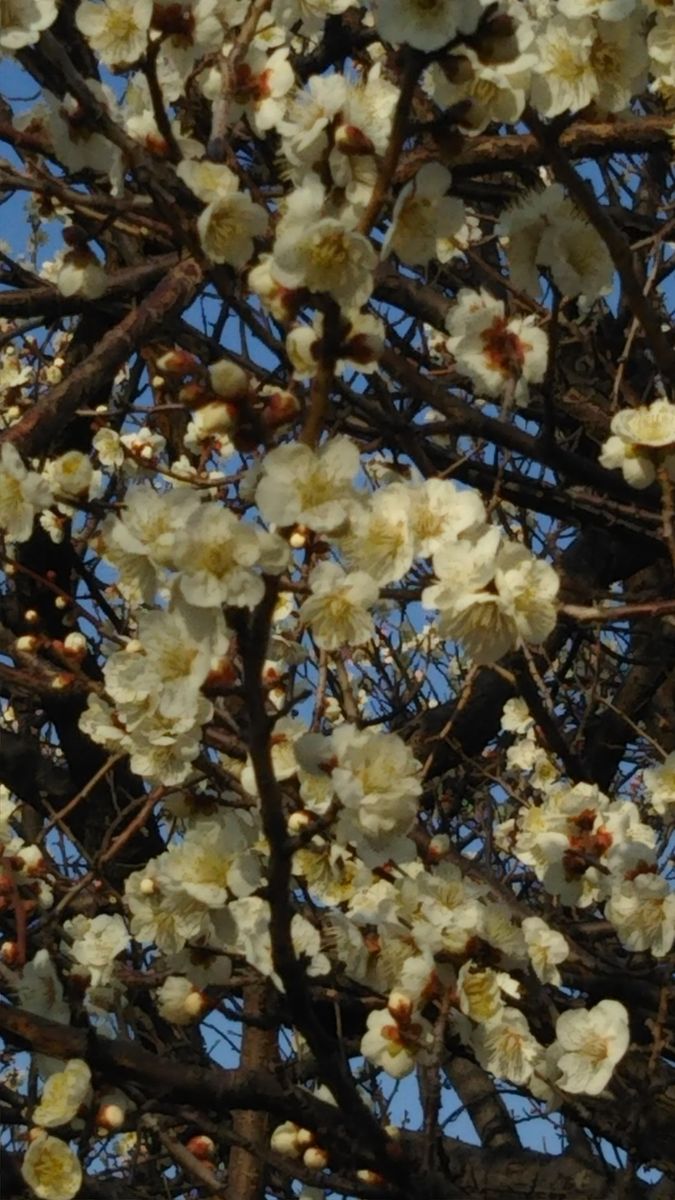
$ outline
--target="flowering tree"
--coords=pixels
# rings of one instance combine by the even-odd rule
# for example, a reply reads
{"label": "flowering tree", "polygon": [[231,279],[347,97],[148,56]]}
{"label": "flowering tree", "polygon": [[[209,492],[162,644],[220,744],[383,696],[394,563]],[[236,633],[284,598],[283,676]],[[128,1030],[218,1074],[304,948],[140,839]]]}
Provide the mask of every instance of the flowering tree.
{"label": "flowering tree", "polygon": [[6,0],[0,4],[0,44],[11,100],[0,106],[0,181],[10,240],[0,252],[0,537],[0,740],[1,1116],[7,1200],[287,1199],[675,1198],[672,827],[675,810],[675,528],[675,355],[670,328],[675,5],[665,0],[221,0]]}

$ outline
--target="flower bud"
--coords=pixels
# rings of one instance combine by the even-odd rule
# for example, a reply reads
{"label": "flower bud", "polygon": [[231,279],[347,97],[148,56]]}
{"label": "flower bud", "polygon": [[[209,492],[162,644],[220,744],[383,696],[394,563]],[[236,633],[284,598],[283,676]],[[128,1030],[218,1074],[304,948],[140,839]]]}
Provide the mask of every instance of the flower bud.
{"label": "flower bud", "polygon": [[40,643],[40,638],[35,635],[22,635],[15,640],[15,648],[18,652],[25,653],[34,653],[38,650]]}
{"label": "flower bud", "polygon": [[97,1129],[112,1132],[118,1129],[123,1125],[125,1117],[124,1111],[120,1105],[116,1103],[103,1101],[99,1107],[96,1115],[95,1122]]}
{"label": "flower bud", "polygon": [[300,402],[291,392],[283,390],[274,390],[267,394],[261,391],[260,396],[264,403],[264,407],[261,416],[264,426],[271,431],[291,422],[297,417],[301,409]]}
{"label": "flower bud", "polygon": [[87,653],[87,640],[81,632],[75,631],[68,634],[64,640],[63,645],[64,652],[68,655],[80,659]]}
{"label": "flower bud", "polygon": [[408,994],[401,991],[395,990],[390,994],[387,1006],[388,1010],[400,1025],[404,1025],[408,1023],[413,1011],[413,1004]]}
{"label": "flower bud", "polygon": [[249,392],[249,376],[239,365],[227,359],[221,359],[209,366],[208,371],[212,389],[217,395],[226,399],[233,400],[244,397]]}
{"label": "flower bud", "polygon": [[370,1169],[359,1169],[356,1173],[357,1178],[363,1183],[376,1186],[384,1183],[384,1179],[382,1175]]}
{"label": "flower bud", "polygon": [[10,967],[17,965],[19,957],[19,948],[17,942],[7,940],[0,947],[0,957],[5,964]]}
{"label": "flower bud", "polygon": [[322,1170],[328,1165],[329,1157],[327,1151],[320,1147],[316,1146],[311,1146],[303,1153],[303,1165],[309,1169],[318,1170]]}
{"label": "flower bud", "polygon": [[196,1134],[190,1138],[185,1147],[200,1161],[207,1161],[213,1159],[216,1151],[216,1147],[212,1138],[204,1134]]}
{"label": "flower bud", "polygon": [[53,690],[65,690],[73,684],[75,680],[75,676],[69,672],[61,672],[54,676],[51,681],[51,686]]}
{"label": "flower bud", "polygon": [[450,843],[449,837],[443,834],[439,834],[431,838],[427,848],[427,857],[429,862],[434,863],[439,862],[445,855],[448,851]]}
{"label": "flower bud", "polygon": [[[183,377],[194,372],[199,367],[199,363],[195,356],[181,348],[175,348],[161,355],[156,361],[156,367],[164,375]],[[160,379],[160,386],[163,381]]]}
{"label": "flower bud", "polygon": [[334,140],[336,149],[348,156],[354,156],[369,155],[374,153],[374,144],[364,131],[357,126],[350,124],[341,124],[336,128]]}
{"label": "flower bud", "polygon": [[290,833],[295,834],[300,833],[314,823],[314,816],[305,810],[300,810],[291,813],[288,819],[287,826]]}
{"label": "flower bud", "polygon": [[302,525],[297,525],[295,529],[289,538],[289,545],[294,549],[302,549],[306,544],[309,532],[306,526]]}
{"label": "flower bud", "polygon": [[273,1151],[285,1157],[293,1159],[299,1159],[301,1152],[297,1142],[298,1127],[291,1122],[285,1122],[273,1130],[270,1140],[270,1146]]}
{"label": "flower bud", "polygon": [[314,1144],[315,1136],[313,1131],[303,1128],[298,1128],[296,1140],[298,1147],[303,1151]]}

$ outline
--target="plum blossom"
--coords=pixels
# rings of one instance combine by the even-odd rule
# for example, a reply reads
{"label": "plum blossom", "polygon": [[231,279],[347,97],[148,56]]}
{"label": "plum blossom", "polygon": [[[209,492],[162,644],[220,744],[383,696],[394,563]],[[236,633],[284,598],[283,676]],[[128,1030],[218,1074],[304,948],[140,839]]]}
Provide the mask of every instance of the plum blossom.
{"label": "plum blossom", "polygon": [[519,1010],[511,1007],[503,1007],[493,1018],[480,1025],[473,1031],[472,1040],[479,1063],[495,1076],[506,1079],[516,1084],[524,1084],[530,1079],[534,1067],[542,1052],[542,1048],[531,1032],[526,1018]]}
{"label": "plum blossom", "polygon": [[627,949],[634,952],[649,951],[655,957],[662,958],[669,953],[675,939],[675,894],[663,877],[648,871],[636,874],[634,878],[626,878],[615,887],[605,907],[605,915],[615,928],[620,942]]}
{"label": "plum blossom", "polygon": [[561,1073],[558,1085],[565,1092],[599,1095],[608,1084],[615,1068],[627,1051],[630,1039],[628,1013],[619,1001],[604,999],[591,1009],[572,1009],[562,1014],[556,1022],[557,1052],[557,1065]]}
{"label": "plum blossom", "polygon": [[548,926],[544,920],[538,917],[528,917],[521,924],[533,970],[541,982],[559,986],[562,978],[557,966],[568,958],[570,952],[568,942],[562,934]]}
{"label": "plum blossom", "polygon": [[671,752],[659,766],[648,768],[643,772],[643,782],[649,798],[649,802],[653,810],[661,816],[669,815],[671,807],[675,807],[675,752]]}
{"label": "plum blossom", "polygon": [[494,299],[484,288],[477,292],[462,288],[448,314],[446,326],[450,335],[447,341],[447,348],[456,361],[458,369],[469,376],[480,393],[490,396],[505,395],[512,389],[516,403],[528,403],[529,384],[542,382],[546,371],[548,352],[548,337],[536,324],[534,316],[506,318],[504,302]]}
{"label": "plum blossom", "polygon": [[403,740],[393,733],[375,733],[345,724],[335,730],[329,741],[338,763],[331,772],[331,780],[336,794],[360,829],[368,836],[377,837],[384,834],[396,832],[406,833],[413,821],[422,787],[420,780],[420,765]]}
{"label": "plum blossom", "polygon": [[433,1030],[428,1021],[414,1010],[411,1000],[403,993],[394,992],[390,995],[387,1008],[371,1012],[368,1017],[366,1032],[362,1037],[360,1049],[363,1056],[376,1065],[381,1067],[391,1076],[398,1079],[410,1074],[418,1064],[429,1060],[433,1044]]}
{"label": "plum blossom", "polygon": [[32,1119],[38,1125],[44,1128],[52,1128],[67,1124],[76,1116],[81,1106],[87,1102],[91,1095],[91,1072],[87,1063],[79,1059],[70,1059],[63,1070],[55,1073],[46,1080],[39,1103],[34,1110]]}
{"label": "plum blossom", "polygon": [[31,535],[36,514],[51,503],[51,492],[47,480],[37,472],[26,468],[16,448],[10,443],[4,443],[0,455],[0,530],[10,542],[26,542]]}
{"label": "plum blossom", "polygon": [[384,40],[395,44],[404,43],[426,52],[440,49],[459,33],[468,34],[475,32],[483,10],[488,7],[487,0],[464,0],[460,6],[453,0],[406,0],[374,0],[375,22],[378,33]]}
{"label": "plum blossom", "polygon": [[198,219],[197,228],[204,253],[215,263],[224,263],[237,268],[243,267],[253,256],[254,241],[265,233],[268,223],[268,214],[262,206],[254,202],[247,192],[232,191],[227,194],[219,195],[207,205]]}
{"label": "plum blossom", "polygon": [[540,292],[539,267],[548,270],[554,282],[564,295],[582,297],[585,307],[611,290],[614,272],[613,262],[604,242],[595,229],[576,208],[560,184],[555,183],[548,187],[528,192],[504,212],[498,228],[506,242],[512,281],[518,287],[535,296]]}
{"label": "plum blossom", "polygon": [[64,1141],[42,1131],[31,1143],[24,1157],[21,1167],[22,1176],[35,1195],[41,1200],[73,1200],[79,1191],[83,1180],[83,1174],[78,1156]]}
{"label": "plum blossom", "polygon": [[536,559],[526,548],[515,543],[502,543],[499,531],[493,526],[443,546],[433,556],[434,570],[439,581],[423,590],[422,601],[425,606],[439,608],[438,627],[442,636],[460,639],[476,663],[495,662],[517,644],[520,639],[538,644],[544,641],[555,626],[556,618],[555,602],[559,586],[558,576],[550,564]]}
{"label": "plum blossom", "polygon": [[77,27],[87,40],[91,48],[108,67],[131,65],[145,53],[152,14],[152,0],[103,0],[96,3],[85,0],[79,6],[75,15]]}
{"label": "plum blossom", "polygon": [[663,464],[670,478],[675,479],[675,405],[662,397],[647,406],[621,410],[614,415],[610,426],[611,436],[603,445],[600,456],[600,463],[609,469],[620,468],[627,483],[636,488],[647,488],[655,479],[659,464]]}
{"label": "plum blossom", "polygon": [[55,0],[4,0],[0,10],[0,48],[9,51],[19,50],[38,41],[42,31],[50,27],[57,15],[57,5]]}
{"label": "plum blossom", "polygon": [[451,183],[451,173],[439,163],[428,163],[420,168],[413,180],[404,186],[397,198],[392,215],[391,223],[382,245],[382,257],[394,252],[406,264],[425,264],[438,253],[439,243],[460,235],[466,224],[466,213],[463,200],[446,195]]}
{"label": "plum blossom", "polygon": [[75,963],[74,972],[88,975],[92,988],[104,986],[111,980],[115,967],[115,960],[118,955],[128,948],[130,940],[126,925],[122,917],[117,914],[110,915],[102,913],[92,918],[80,914],[64,923],[64,930],[72,940],[72,944],[68,947],[68,953]]}
{"label": "plum blossom", "polygon": [[336,650],[342,645],[358,646],[368,641],[374,632],[373,618],[368,610],[377,600],[379,593],[378,585],[366,571],[345,572],[337,563],[325,562],[316,566],[309,579],[311,594],[303,603],[300,609],[300,619],[310,627],[317,644],[326,650]]}
{"label": "plum blossom", "polygon": [[255,491],[255,500],[263,518],[280,526],[288,526],[299,522],[318,532],[336,531],[345,524],[357,498],[352,483],[360,464],[358,450],[353,442],[342,436],[328,440],[316,451],[301,443],[290,443],[277,447],[268,453],[263,460],[261,476]]}

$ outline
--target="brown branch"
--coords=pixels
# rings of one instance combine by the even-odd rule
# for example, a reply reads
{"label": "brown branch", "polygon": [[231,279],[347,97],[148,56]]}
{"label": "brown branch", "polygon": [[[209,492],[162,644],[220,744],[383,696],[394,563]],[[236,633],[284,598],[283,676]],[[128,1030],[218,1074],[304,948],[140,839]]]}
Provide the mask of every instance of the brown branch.
{"label": "brown branch", "polygon": [[381,357],[381,367],[404,388],[407,395],[435,408],[451,422],[455,433],[490,442],[559,471],[579,483],[597,488],[601,492],[628,502],[634,501],[634,494],[628,486],[613,478],[612,473],[599,465],[557,445],[551,445],[545,437],[533,437],[514,424],[490,417],[448,391],[430,377],[423,375],[399,353],[387,347]]}
{"label": "brown branch", "polygon": [[[415,151],[403,161],[399,175],[402,182],[414,175],[419,167],[421,158],[445,160],[457,178],[546,164],[549,160],[547,150],[534,135],[522,134],[485,135],[466,139],[459,153],[456,146],[449,146],[442,130],[432,129],[429,135],[433,142],[431,150]],[[645,153],[658,150],[671,152],[670,132],[673,127],[672,115],[659,116],[640,116],[625,120],[619,119],[597,123],[578,119],[561,134],[560,145],[571,158],[589,158],[616,153]]]}
{"label": "brown branch", "polygon": [[102,388],[110,385],[118,369],[136,348],[163,328],[190,303],[202,281],[202,269],[193,259],[187,258],[177,264],[142,302],[107,333],[85,361],[74,367],[68,376],[45,395],[16,423],[0,435],[0,442],[12,442],[27,456],[46,452],[54,435],[62,430],[77,410],[99,394]]}
{"label": "brown branch", "polygon": [[[228,1166],[228,1196],[237,1200],[263,1200],[265,1192],[265,1153],[269,1137],[269,1120],[266,1114],[242,1110],[234,1114],[234,1130],[253,1150],[241,1145],[234,1145],[231,1149]],[[261,1028],[252,1023],[245,1026],[242,1033],[240,1068],[246,1071],[255,1071],[264,1066],[271,1067],[278,1061],[278,1031],[275,1024],[270,1028]],[[262,981],[247,986],[244,990],[244,1019],[254,1021],[263,1017],[271,999],[271,984]]]}
{"label": "brown branch", "polygon": [[445,1065],[445,1074],[467,1111],[481,1140],[483,1146],[513,1150],[521,1146],[513,1120],[497,1090],[493,1079],[489,1074],[469,1059],[455,1055]]}
{"label": "brown branch", "polygon": [[119,301],[138,294],[151,285],[164,278],[169,270],[177,263],[177,254],[171,253],[138,266],[128,267],[110,274],[108,286],[102,296],[93,301],[77,295],[64,297],[55,286],[46,284],[40,287],[0,291],[0,316],[11,319],[28,316],[39,316],[46,320],[50,320],[82,312],[95,307],[99,309],[108,301]]}
{"label": "brown branch", "polygon": [[142,1086],[151,1094],[160,1095],[177,1103],[192,1105],[200,1109],[213,1109],[220,1114],[228,1110],[247,1109],[272,1113],[284,1119],[298,1118],[298,1102],[306,1110],[302,1118],[310,1120],[310,1109],[315,1113],[323,1127],[334,1128],[340,1120],[337,1111],[303,1090],[294,1100],[294,1089],[277,1081],[273,1072],[261,1069],[243,1073],[238,1069],[201,1068],[154,1054],[142,1048],[138,1042],[107,1038],[92,1031],[51,1021],[19,1008],[0,1005],[0,1032],[12,1044],[60,1059],[82,1058],[105,1078],[121,1083],[132,1082]]}

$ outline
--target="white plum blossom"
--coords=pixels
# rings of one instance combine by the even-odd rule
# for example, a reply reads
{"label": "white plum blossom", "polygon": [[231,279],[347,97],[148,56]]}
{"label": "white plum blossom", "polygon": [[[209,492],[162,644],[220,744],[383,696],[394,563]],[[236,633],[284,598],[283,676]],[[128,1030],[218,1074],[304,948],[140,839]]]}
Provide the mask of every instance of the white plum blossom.
{"label": "white plum blossom", "polygon": [[[98,477],[94,471],[89,457],[78,450],[71,450],[55,459],[50,460],[46,467],[44,475],[52,490],[60,498],[65,497],[91,499],[98,484]],[[64,511],[72,511],[69,505]]]}
{"label": "white plum blossom", "polygon": [[543,116],[553,117],[569,109],[577,113],[593,100],[605,111],[618,112],[627,106],[632,95],[642,90],[646,81],[647,54],[642,31],[642,13],[630,14],[622,20],[593,21],[590,14],[571,20],[562,11],[545,23],[537,39],[537,57],[534,69],[531,97],[532,103]]}
{"label": "white plum blossom", "polygon": [[[285,117],[287,105],[287,97],[295,82],[293,69],[288,60],[290,51],[289,46],[279,46],[270,53],[263,47],[252,44],[242,62],[238,64],[232,86],[233,100],[230,111],[233,122],[245,114],[257,135],[263,135],[271,129],[279,128]],[[212,102],[222,90],[222,72],[213,67],[205,76],[202,88],[203,95]]]}
{"label": "white plum blossom", "polygon": [[347,309],[359,307],[369,299],[373,286],[373,274],[377,260],[376,252],[368,239],[362,234],[349,227],[349,223],[333,216],[322,216],[317,213],[315,218],[301,223],[287,218],[280,227],[274,250],[274,271],[281,284],[289,288],[305,287],[313,292],[328,293],[338,304]]}
{"label": "white plum blossom", "polygon": [[[307,734],[307,726],[303,721],[294,717],[283,717],[275,723],[271,744],[271,757],[275,778],[280,782],[293,777],[298,771],[298,760],[296,754],[296,743]],[[249,756],[240,776],[242,785],[252,796],[258,793],[252,760]]]}
{"label": "white plum blossom", "polygon": [[528,1083],[535,1065],[542,1052],[542,1048],[530,1030],[526,1017],[518,1009],[503,1006],[493,1018],[481,1024],[473,1031],[472,1040],[479,1063],[492,1074],[518,1084]]}
{"label": "white plum blossom", "polygon": [[[287,112],[287,118],[280,126],[285,157],[292,167],[300,168],[304,184],[303,195],[307,195],[307,188],[312,185],[310,179],[304,179],[308,167],[319,159],[328,147],[328,129],[345,102],[347,94],[347,81],[342,74],[337,72],[324,76],[314,75],[309,78],[305,87],[294,95]],[[316,179],[313,186],[313,194],[323,196]]]}
{"label": "white plum blossom", "polygon": [[556,1022],[557,1054],[557,1065],[561,1073],[558,1085],[564,1092],[598,1095],[607,1087],[615,1068],[627,1051],[630,1039],[628,1014],[622,1003],[606,998],[590,1009],[571,1009],[561,1015]]}
{"label": "white plum blossom", "polygon": [[600,463],[609,469],[620,468],[627,483],[641,489],[649,486],[655,479],[659,464],[663,464],[669,477],[675,479],[675,405],[664,398],[658,398],[651,405],[619,410],[611,420],[611,437],[603,444],[600,456]]}
{"label": "white plum blossom", "polygon": [[[253,568],[260,564],[279,539],[271,539],[268,547],[263,532],[256,526],[240,520],[228,509],[217,505],[207,504],[191,512],[176,539],[174,562],[179,572],[179,585],[184,598],[191,605],[208,608],[224,603],[252,608],[262,599],[264,588],[262,577]],[[287,550],[280,544],[277,552],[278,566],[271,559],[263,564],[276,573],[284,568]]]}
{"label": "white plum blossom", "polygon": [[518,287],[536,296],[540,290],[539,269],[546,269],[561,292],[569,296],[580,296],[585,306],[612,290],[614,266],[606,245],[593,226],[575,207],[560,184],[555,183],[548,187],[528,192],[502,214],[498,229],[506,241],[512,281]]}
{"label": "white plum blossom", "polygon": [[374,624],[369,608],[378,600],[379,590],[378,585],[366,571],[345,572],[337,563],[323,562],[316,567],[309,578],[311,594],[303,603],[300,609],[300,619],[310,627],[314,638],[318,645],[327,650],[337,650],[342,645],[359,646],[368,641],[374,633]]}
{"label": "white plum blossom", "polygon": [[477,292],[462,288],[448,314],[446,326],[450,335],[447,341],[447,348],[456,361],[459,371],[468,375],[480,393],[490,397],[512,393],[516,403],[526,403],[529,396],[529,384],[542,382],[546,372],[548,353],[548,337],[537,325],[533,316],[507,318],[503,301],[495,300],[484,288]]}
{"label": "white plum blossom", "polygon": [[39,1103],[33,1111],[32,1118],[36,1125],[48,1129],[67,1124],[77,1115],[81,1106],[87,1103],[91,1095],[91,1072],[87,1063],[80,1059],[70,1059],[62,1070],[53,1074],[45,1082]]}
{"label": "white plum blossom", "polygon": [[420,765],[404,741],[395,734],[359,730],[347,723],[335,729],[330,741],[337,763],[331,773],[331,780],[336,794],[360,829],[368,836],[376,838],[384,834],[396,832],[406,833],[412,824],[422,787],[420,779]]}
{"label": "white plum blossom", "polygon": [[352,482],[359,469],[360,462],[357,447],[347,438],[342,436],[328,440],[316,451],[302,443],[289,443],[275,448],[266,455],[262,465],[262,473],[255,491],[255,499],[263,519],[282,527],[300,523],[317,532],[332,532],[345,525],[357,498]]}
{"label": "white plum blossom", "polygon": [[437,254],[439,243],[460,235],[466,224],[466,213],[463,201],[459,198],[446,195],[451,183],[451,175],[447,168],[438,163],[428,163],[421,167],[414,178],[399,193],[393,210],[391,222],[382,246],[382,257],[394,252],[405,264],[425,264]]}
{"label": "white plum blossom", "polygon": [[56,279],[56,286],[64,297],[79,295],[92,300],[99,298],[106,289],[108,282],[107,273],[93,253],[87,248],[68,251],[64,257]]}
{"label": "white plum blossom", "polygon": [[344,549],[351,563],[360,570],[365,571],[381,585],[400,579],[410,570],[414,559],[415,544],[410,515],[411,492],[404,486],[393,484],[375,491],[364,503],[353,509],[348,533],[343,540]]}
{"label": "white plum blossom", "polygon": [[351,0],[273,0],[272,7],[272,16],[285,30],[294,27],[297,22],[301,22],[301,30],[303,35],[314,40],[322,33],[325,22],[329,16],[342,13],[350,6]]}
{"label": "white plum blossom", "polygon": [[560,580],[550,564],[537,559],[524,547],[516,543],[502,543],[499,531],[493,526],[472,535],[467,535],[455,543],[442,546],[433,557],[434,571],[439,581],[423,590],[422,601],[425,606],[439,608],[438,629],[443,636],[460,639],[475,662],[484,663],[496,661],[522,640],[538,644],[546,640],[556,623],[556,599]]}
{"label": "white plum blossom", "polygon": [[49,952],[41,947],[24,967],[18,985],[18,997],[20,1005],[32,1013],[66,1024],[70,1023],[70,1009],[64,998],[63,987]]}
{"label": "white plum blossom", "polygon": [[428,1021],[413,1009],[412,1003],[406,996],[399,993],[391,993],[388,1008],[371,1012],[368,1016],[366,1031],[362,1038],[360,1049],[365,1058],[384,1069],[391,1076],[398,1079],[410,1074],[418,1064],[429,1061],[433,1043],[433,1031]]}
{"label": "white plum blossom", "polygon": [[375,0],[375,22],[378,33],[386,41],[394,43],[405,43],[415,48],[426,52],[440,49],[459,33],[468,34],[473,33],[487,4],[486,0],[464,0],[460,6],[453,0]]}
{"label": "white plum blossom", "polygon": [[205,1000],[202,994],[189,979],[174,975],[169,975],[157,992],[156,1001],[160,1016],[165,1020],[177,1025],[187,1025],[198,1019],[203,1013],[205,1006]]}
{"label": "white plum blossom", "polygon": [[[234,920],[236,928],[236,948],[262,974],[272,979],[279,990],[283,990],[282,981],[274,969],[270,930],[270,909],[268,901],[256,896],[249,896],[233,901],[228,910]],[[295,913],[291,921],[291,937],[295,953],[309,976],[322,976],[330,970],[330,961],[321,949],[321,937],[314,925],[299,913]]]}
{"label": "white plum blossom", "polygon": [[533,970],[541,982],[560,986],[561,976],[557,966],[569,957],[569,944],[562,934],[548,926],[544,920],[538,917],[527,917],[521,924]]}
{"label": "white plum blossom", "polygon": [[259,859],[252,849],[256,833],[255,822],[235,812],[226,810],[218,820],[203,819],[187,832],[182,842],[173,844],[158,861],[160,887],[172,898],[184,894],[209,909],[220,909],[226,906],[230,898],[248,896],[259,886],[261,877]]}
{"label": "white plum blossom", "polygon": [[66,1142],[43,1131],[31,1141],[21,1165],[21,1173],[25,1181],[39,1200],[73,1200],[82,1186],[83,1174],[78,1156]]}
{"label": "white plum blossom", "polygon": [[457,105],[457,124],[462,131],[472,135],[480,133],[491,123],[515,124],[521,117],[527,101],[534,54],[521,55],[512,63],[487,64],[480,62],[469,50],[460,58],[447,61],[443,66],[435,63],[427,70],[424,82],[425,88],[439,106],[446,108]]}
{"label": "white plum blossom", "polygon": [[620,942],[627,949],[634,952],[649,951],[655,957],[662,958],[669,953],[675,940],[675,895],[664,878],[650,872],[642,872],[617,884],[605,906],[605,915],[615,928]]}
{"label": "white plum blossom", "polygon": [[4,0],[0,10],[0,48],[7,51],[19,50],[38,41],[42,31],[50,27],[56,18],[58,9],[55,0]]}
{"label": "white plum blossom", "polygon": [[[213,705],[200,695],[182,714],[170,717],[149,708],[142,710],[142,716],[132,709],[123,744],[130,754],[129,764],[132,771],[141,776],[145,776],[154,783],[169,787],[182,783],[192,775],[192,765],[200,751],[202,739],[202,728],[213,716]],[[122,709],[117,718],[125,721],[127,714]],[[95,733],[88,729],[89,735],[95,737]]]}
{"label": "white plum blossom", "polygon": [[224,194],[220,194],[208,204],[198,219],[197,228],[204,253],[215,263],[224,263],[237,268],[243,267],[253,255],[254,240],[264,234],[268,224],[268,214],[262,206],[254,202],[248,193],[234,190]]}
{"label": "white plum blossom", "polygon": [[191,488],[174,488],[161,492],[156,490],[148,483],[142,483],[127,492],[123,516],[107,519],[101,530],[102,548],[105,558],[116,567],[121,575],[116,585],[125,598],[135,603],[153,603],[165,569],[174,565],[178,539],[190,514],[199,509],[200,499]]}
{"label": "white plum blossom", "polygon": [[84,0],[77,9],[75,16],[77,27],[87,40],[91,48],[108,67],[132,65],[142,56],[146,48],[152,12],[152,0]]}
{"label": "white plum blossom", "polygon": [[51,503],[51,492],[47,481],[37,472],[26,468],[14,445],[5,442],[0,453],[0,530],[10,542],[26,542],[31,535],[36,514]]}
{"label": "white plum blossom", "polygon": [[661,816],[670,816],[671,807],[675,811],[675,752],[671,752],[659,766],[648,768],[643,772],[643,783],[648,795],[651,808]]}
{"label": "white plum blossom", "polygon": [[414,483],[408,488],[409,520],[415,546],[415,557],[431,558],[444,544],[453,542],[463,534],[484,524],[486,515],[484,505],[478,492],[469,488],[460,488],[451,480],[434,478]]}
{"label": "white plum blossom", "polygon": [[167,611],[142,612],[138,619],[138,641],[111,655],[105,664],[104,675],[108,695],[119,705],[142,704],[169,717],[179,717],[191,703],[196,703],[197,693],[210,671],[216,668],[226,653],[229,643],[221,613],[214,609],[199,608],[179,602]]}
{"label": "white plum blossom", "polygon": [[635,8],[638,0],[557,0],[557,6],[562,15],[571,19],[576,19],[587,16],[596,16],[605,21],[620,21],[631,13]]}
{"label": "white plum blossom", "polygon": [[116,957],[129,947],[130,939],[126,924],[120,915],[100,914],[92,918],[79,914],[64,924],[64,930],[72,940],[72,944],[68,946],[68,953],[76,965],[74,969],[77,973],[83,973],[88,976],[92,987],[105,986],[114,974]]}

